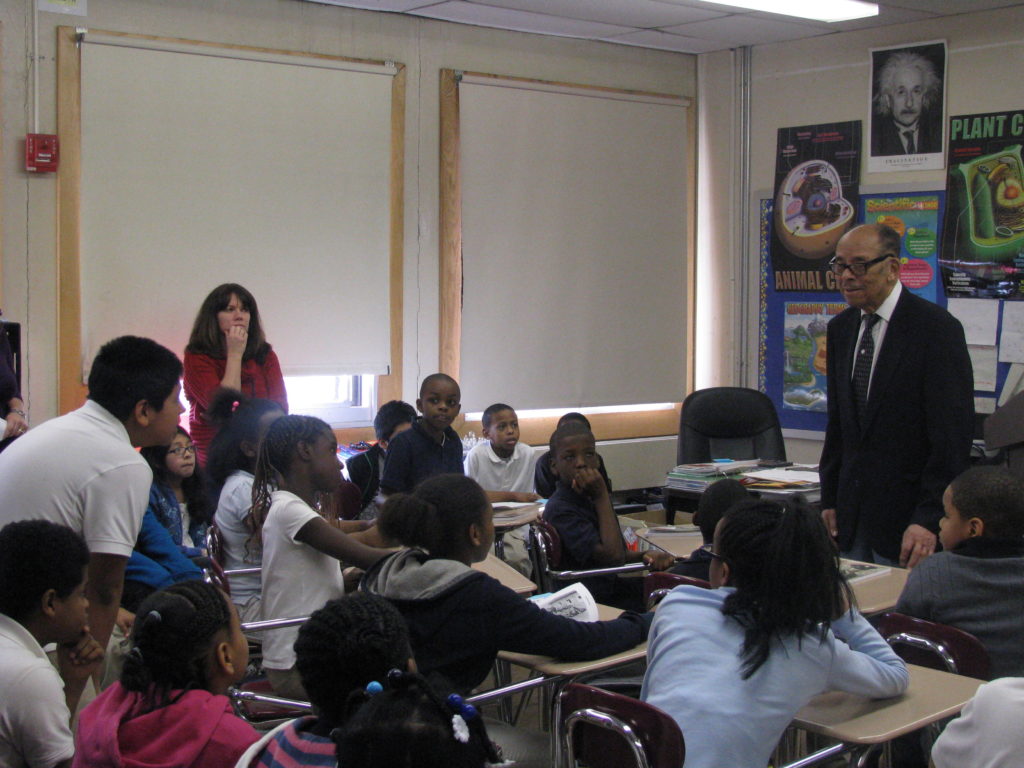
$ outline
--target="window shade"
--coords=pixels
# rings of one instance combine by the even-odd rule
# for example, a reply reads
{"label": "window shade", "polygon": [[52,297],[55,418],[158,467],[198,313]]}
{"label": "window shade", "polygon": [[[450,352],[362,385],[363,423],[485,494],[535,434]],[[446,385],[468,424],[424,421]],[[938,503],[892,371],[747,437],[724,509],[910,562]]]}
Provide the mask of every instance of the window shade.
{"label": "window shade", "polygon": [[498,400],[520,408],[562,408],[679,401],[684,394],[686,342],[686,107],[683,99],[645,97],[598,90],[574,90],[490,80],[475,82],[467,76],[459,85],[460,170],[462,182],[463,303],[460,372],[464,410],[477,411]]}
{"label": "window shade", "polygon": [[200,304],[211,288],[223,282],[240,282],[256,296],[268,341],[275,347],[286,375],[387,373],[389,362],[389,182],[393,67],[369,65],[343,69],[345,62],[283,55],[259,60],[253,52],[204,48],[168,50],[109,44],[87,36],[82,49],[82,213],[81,262],[83,363],[87,365],[105,340],[128,333],[153,337],[181,355]]}

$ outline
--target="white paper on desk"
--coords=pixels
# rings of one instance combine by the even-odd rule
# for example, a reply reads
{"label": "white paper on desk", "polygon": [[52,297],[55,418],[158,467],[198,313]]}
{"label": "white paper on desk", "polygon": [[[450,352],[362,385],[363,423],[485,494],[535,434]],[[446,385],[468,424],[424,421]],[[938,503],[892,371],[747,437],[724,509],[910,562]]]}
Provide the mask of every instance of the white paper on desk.
{"label": "white paper on desk", "polygon": [[998,320],[998,302],[994,301],[973,299],[948,299],[947,310],[960,321],[964,328],[967,344],[995,346],[996,342],[996,335]]}
{"label": "white paper on desk", "polygon": [[995,346],[969,344],[968,349],[973,369],[974,389],[980,391],[995,392],[996,388],[997,354]]}
{"label": "white paper on desk", "polygon": [[1024,391],[1024,364],[1018,363],[1012,363],[1005,379],[997,401],[998,406],[1002,406],[1012,397],[1020,391]]}
{"label": "white paper on desk", "polygon": [[817,472],[805,471],[798,471],[783,469],[768,469],[760,471],[743,473],[745,477],[772,482],[787,483],[796,483],[800,482],[813,483],[819,483],[819,476]]}
{"label": "white paper on desk", "polygon": [[599,621],[599,615],[596,602],[588,589],[581,583],[576,582],[552,594],[538,597],[533,600],[541,609],[559,616],[586,622]]}
{"label": "white paper on desk", "polygon": [[1024,363],[1024,303],[1012,301],[1003,301],[1002,328],[999,343],[999,362]]}

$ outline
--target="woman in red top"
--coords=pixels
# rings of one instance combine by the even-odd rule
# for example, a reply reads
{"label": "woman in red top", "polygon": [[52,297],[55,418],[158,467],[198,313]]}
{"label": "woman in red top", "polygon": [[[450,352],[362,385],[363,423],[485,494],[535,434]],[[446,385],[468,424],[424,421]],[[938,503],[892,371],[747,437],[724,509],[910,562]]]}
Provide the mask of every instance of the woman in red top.
{"label": "woman in red top", "polygon": [[241,391],[250,397],[267,399],[277,402],[287,412],[287,396],[278,358],[266,341],[261,325],[256,301],[250,292],[239,284],[227,283],[215,288],[205,299],[196,317],[184,358],[184,389],[189,405],[189,430],[196,448],[198,463],[205,466],[206,450],[216,430],[205,414],[215,391],[223,386]]}

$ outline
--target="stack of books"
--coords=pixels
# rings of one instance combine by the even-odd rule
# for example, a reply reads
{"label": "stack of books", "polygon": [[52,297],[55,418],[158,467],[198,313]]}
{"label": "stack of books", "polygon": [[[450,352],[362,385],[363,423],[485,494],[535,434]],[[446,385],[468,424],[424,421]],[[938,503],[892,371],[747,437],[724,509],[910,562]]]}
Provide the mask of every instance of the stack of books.
{"label": "stack of books", "polygon": [[737,475],[758,465],[757,459],[742,461],[714,462],[678,465],[668,472],[666,479],[666,487],[681,490],[702,492],[713,483],[730,475]]}

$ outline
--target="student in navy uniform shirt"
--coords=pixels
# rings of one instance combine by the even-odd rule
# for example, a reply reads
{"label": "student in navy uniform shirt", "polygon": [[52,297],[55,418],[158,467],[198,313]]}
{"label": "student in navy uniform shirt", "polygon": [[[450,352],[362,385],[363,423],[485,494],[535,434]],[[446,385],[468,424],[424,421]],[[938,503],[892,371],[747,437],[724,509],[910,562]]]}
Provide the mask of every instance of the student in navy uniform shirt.
{"label": "student in navy uniform shirt", "polygon": [[401,492],[410,492],[419,482],[434,475],[451,473],[464,474],[462,441],[451,425],[461,410],[461,393],[458,383],[451,377],[442,373],[436,373],[424,378],[416,405],[422,416],[414,422],[411,428],[395,436],[389,446],[380,483],[381,492],[385,495]]}

